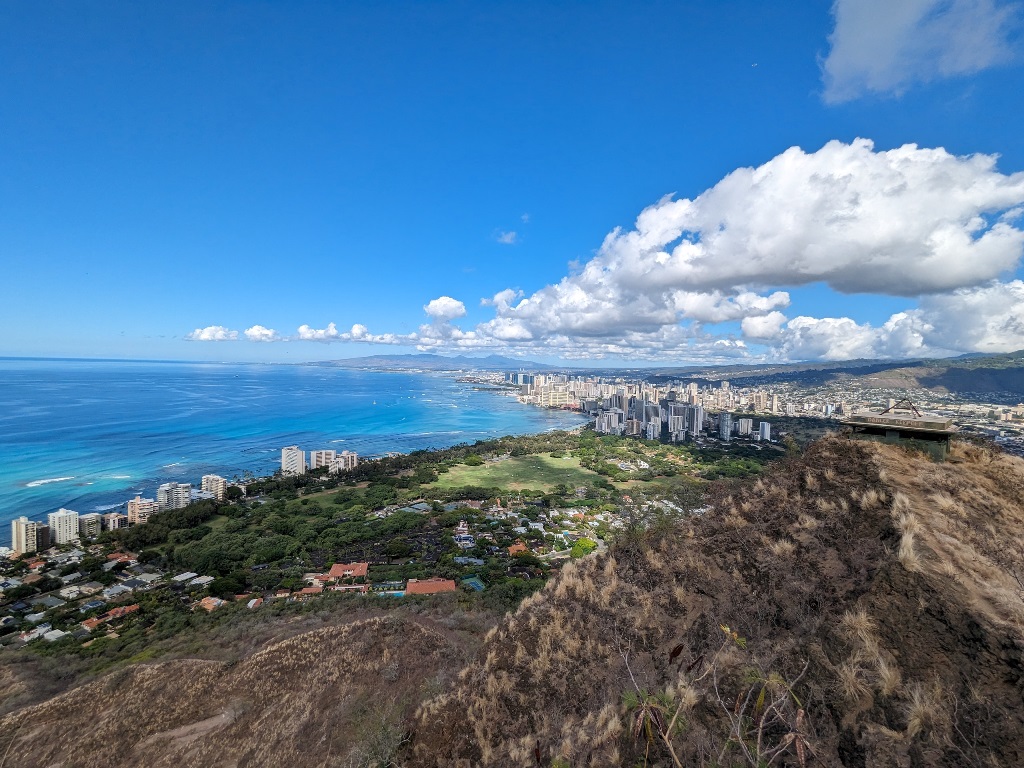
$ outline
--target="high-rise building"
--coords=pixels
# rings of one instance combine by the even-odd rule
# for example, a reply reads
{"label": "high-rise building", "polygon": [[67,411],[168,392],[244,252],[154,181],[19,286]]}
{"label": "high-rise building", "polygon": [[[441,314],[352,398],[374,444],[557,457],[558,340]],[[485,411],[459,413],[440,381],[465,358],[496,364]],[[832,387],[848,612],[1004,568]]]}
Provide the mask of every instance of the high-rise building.
{"label": "high-rise building", "polygon": [[358,453],[345,450],[335,456],[329,465],[329,472],[336,473],[344,471],[349,471],[358,467]]}
{"label": "high-rise building", "polygon": [[37,528],[40,524],[34,521],[30,521],[27,517],[22,516],[11,521],[12,541],[12,549],[16,552],[22,555],[37,551]]}
{"label": "high-rise building", "polygon": [[40,522],[36,524],[36,551],[41,552],[49,549],[52,545],[51,534],[49,525]]}
{"label": "high-rise building", "polygon": [[780,414],[780,400],[778,394],[773,394],[771,398],[771,412],[774,414]]}
{"label": "high-rise building", "polygon": [[[681,403],[669,403],[667,409],[666,423],[669,434],[674,436],[678,435],[686,430],[686,422],[687,406]],[[679,437],[672,437],[678,441]]]}
{"label": "high-rise building", "polygon": [[692,434],[698,434],[704,431],[704,408],[700,405],[690,405],[687,410],[687,421],[686,428]]}
{"label": "high-rise building", "polygon": [[[102,526],[103,530],[114,530],[128,526],[128,519],[126,515],[115,512],[111,512],[102,515]],[[155,508],[155,501],[153,503]]]}
{"label": "high-rise building", "polygon": [[62,508],[57,511],[48,515],[48,521],[53,542],[57,545],[68,544],[79,540],[78,512]]}
{"label": "high-rise building", "polygon": [[309,469],[312,470],[323,467],[329,467],[332,461],[336,458],[337,452],[333,450],[324,449],[326,450],[314,450],[310,452],[309,465]]}
{"label": "high-rise building", "polygon": [[171,482],[159,486],[157,492],[157,504],[160,511],[178,509],[186,507],[191,502],[191,484]]}
{"label": "high-rise building", "polygon": [[98,513],[88,513],[78,516],[78,531],[80,538],[87,539],[94,538],[100,534],[102,530],[102,516]]}
{"label": "high-rise building", "polygon": [[724,441],[728,442],[731,440],[732,426],[732,415],[726,412],[722,412],[719,417],[719,438]]}
{"label": "high-rise building", "polygon": [[750,436],[753,430],[753,420],[749,418],[740,418],[737,422],[737,430],[739,436]]}
{"label": "high-rise building", "polygon": [[215,499],[219,501],[223,501],[225,497],[227,486],[227,482],[225,478],[215,475],[204,475],[201,480],[201,489],[203,492],[212,493]]}
{"label": "high-rise building", "polygon": [[150,517],[161,510],[156,500],[152,499],[144,499],[137,495],[134,499],[128,502],[127,525],[138,525],[147,522]]}
{"label": "high-rise building", "polygon": [[282,449],[282,457],[281,462],[282,470],[282,474],[286,476],[291,476],[304,474],[306,470],[305,457],[304,451],[295,446],[290,446]]}
{"label": "high-rise building", "polygon": [[759,424],[759,439],[765,441],[770,441],[771,437],[771,424],[767,422],[763,421]]}

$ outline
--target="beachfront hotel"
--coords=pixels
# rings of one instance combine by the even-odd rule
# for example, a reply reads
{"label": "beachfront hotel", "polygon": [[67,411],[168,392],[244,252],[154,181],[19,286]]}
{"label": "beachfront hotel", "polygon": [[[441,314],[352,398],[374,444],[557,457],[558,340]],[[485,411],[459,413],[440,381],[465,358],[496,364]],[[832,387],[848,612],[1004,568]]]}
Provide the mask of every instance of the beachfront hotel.
{"label": "beachfront hotel", "polygon": [[305,474],[306,468],[304,451],[295,446],[290,446],[282,449],[282,457],[281,461],[282,473],[284,476]]}

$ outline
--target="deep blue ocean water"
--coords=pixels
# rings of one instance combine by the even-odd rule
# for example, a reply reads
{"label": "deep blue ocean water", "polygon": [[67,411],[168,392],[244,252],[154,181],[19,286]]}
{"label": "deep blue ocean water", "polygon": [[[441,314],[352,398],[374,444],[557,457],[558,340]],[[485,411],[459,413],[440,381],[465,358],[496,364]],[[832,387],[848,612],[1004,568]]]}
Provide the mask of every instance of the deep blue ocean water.
{"label": "deep blue ocean water", "polygon": [[213,473],[231,478],[246,471],[265,476],[280,467],[280,448],[294,443],[306,450],[326,448],[355,450],[361,455],[439,447],[511,434],[525,434],[578,426],[581,416],[521,405],[512,397],[478,389],[443,375],[352,371],[312,366],[66,361],[0,360],[0,545],[10,546],[10,520],[24,514],[36,520],[63,506],[83,513],[117,508],[137,493],[154,498],[157,485],[171,480],[198,484],[202,474]]}

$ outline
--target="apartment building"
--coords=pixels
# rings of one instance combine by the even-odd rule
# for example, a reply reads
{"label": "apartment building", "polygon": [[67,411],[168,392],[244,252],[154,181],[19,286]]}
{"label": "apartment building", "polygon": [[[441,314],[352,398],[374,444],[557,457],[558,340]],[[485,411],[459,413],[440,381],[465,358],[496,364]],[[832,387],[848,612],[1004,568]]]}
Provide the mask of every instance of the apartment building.
{"label": "apartment building", "polygon": [[159,511],[163,511],[183,508],[190,503],[192,487],[190,483],[181,483],[172,482],[163,484],[158,487],[156,500]]}
{"label": "apartment building", "polygon": [[79,540],[79,526],[78,522],[79,516],[77,512],[62,508],[57,511],[48,515],[48,522],[53,543],[57,545],[68,544]]}
{"label": "apartment building", "polygon": [[304,451],[295,446],[290,446],[282,449],[282,457],[281,462],[282,474],[286,476],[291,476],[305,474],[306,470],[305,455]]}
{"label": "apartment building", "polygon": [[225,478],[213,474],[209,475],[204,475],[201,480],[201,491],[208,493],[212,493],[214,498],[219,501],[223,501],[226,495],[227,483]]}
{"label": "apartment building", "polygon": [[137,495],[135,499],[128,501],[127,525],[137,525],[147,522],[150,517],[160,511],[157,501],[153,499],[144,499]]}

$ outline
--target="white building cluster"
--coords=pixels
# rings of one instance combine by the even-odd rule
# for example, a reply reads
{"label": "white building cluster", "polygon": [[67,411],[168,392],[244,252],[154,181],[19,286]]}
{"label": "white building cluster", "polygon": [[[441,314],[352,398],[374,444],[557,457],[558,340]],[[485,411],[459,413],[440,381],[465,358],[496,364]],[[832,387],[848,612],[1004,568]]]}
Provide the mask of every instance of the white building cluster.
{"label": "white building cluster", "polygon": [[[326,467],[330,473],[338,473],[353,470],[358,464],[358,453],[345,450],[338,452],[333,449],[311,450],[308,469],[313,470]],[[305,452],[297,446],[289,446],[282,449],[281,467],[282,475],[287,476],[303,475],[307,470]]]}
{"label": "white building cluster", "polygon": [[116,512],[80,514],[72,510],[62,508],[48,515],[46,523],[31,520],[25,515],[11,522],[12,550],[20,554],[45,551],[51,547],[76,543],[82,540],[95,538],[102,532],[146,523],[156,514],[170,510],[183,508],[192,502],[201,499],[224,500],[228,484],[225,479],[216,475],[207,475],[202,478],[201,490],[196,490],[188,483],[171,482],[159,485],[155,499],[138,496],[127,502],[127,515]]}

